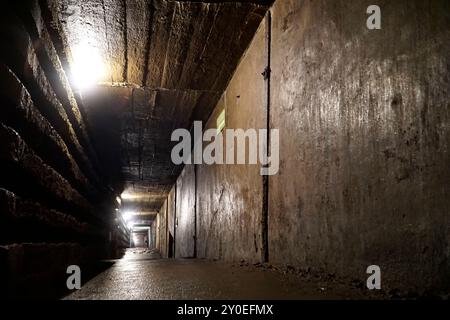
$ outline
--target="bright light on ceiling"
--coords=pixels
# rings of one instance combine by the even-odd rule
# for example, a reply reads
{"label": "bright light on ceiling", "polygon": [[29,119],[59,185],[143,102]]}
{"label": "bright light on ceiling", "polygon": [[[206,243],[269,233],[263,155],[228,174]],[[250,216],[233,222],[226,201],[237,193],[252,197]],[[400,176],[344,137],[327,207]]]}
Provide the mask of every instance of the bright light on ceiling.
{"label": "bright light on ceiling", "polygon": [[121,198],[125,200],[133,199],[134,197],[133,195],[127,192],[123,192],[121,195]]}
{"label": "bright light on ceiling", "polygon": [[144,197],[144,195],[137,193],[125,191],[125,192],[122,193],[120,197],[124,200],[135,200],[140,199]]}
{"label": "bright light on ceiling", "polygon": [[134,214],[134,213],[130,211],[126,211],[122,213],[122,216],[125,222],[127,222],[131,219]]}
{"label": "bright light on ceiling", "polygon": [[105,66],[97,49],[93,46],[87,42],[83,42],[76,46],[72,51],[73,64],[71,69],[72,71],[73,82],[76,87],[81,90],[86,89],[93,86],[99,82],[105,75],[106,70]]}

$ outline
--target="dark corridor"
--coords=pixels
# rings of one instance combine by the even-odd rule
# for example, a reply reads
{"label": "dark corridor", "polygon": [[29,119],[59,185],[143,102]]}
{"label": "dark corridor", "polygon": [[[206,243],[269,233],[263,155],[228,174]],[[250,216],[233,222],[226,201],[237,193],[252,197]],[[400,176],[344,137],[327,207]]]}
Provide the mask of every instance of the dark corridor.
{"label": "dark corridor", "polygon": [[[351,0],[27,0],[3,2],[1,11],[0,92],[0,296],[9,299],[381,299],[449,298],[450,280],[450,2],[445,0],[385,0],[381,1]],[[77,269],[81,270],[81,285],[78,289]]]}

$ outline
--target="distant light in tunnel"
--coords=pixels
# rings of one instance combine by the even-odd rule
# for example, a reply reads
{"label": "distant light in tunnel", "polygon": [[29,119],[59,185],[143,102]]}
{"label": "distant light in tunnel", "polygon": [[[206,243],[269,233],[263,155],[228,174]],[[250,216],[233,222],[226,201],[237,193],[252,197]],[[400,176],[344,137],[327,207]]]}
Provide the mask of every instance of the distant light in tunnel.
{"label": "distant light in tunnel", "polygon": [[129,194],[131,193],[124,192],[121,194],[121,198],[125,200],[133,199],[133,195]]}
{"label": "distant light in tunnel", "polygon": [[93,86],[96,84],[105,76],[106,70],[105,66],[97,49],[93,46],[87,42],[83,42],[77,46],[72,50],[72,55],[73,61],[71,71],[72,69],[72,78],[73,82],[77,89],[83,90]]}
{"label": "distant light in tunnel", "polygon": [[128,222],[132,217],[134,213],[130,211],[126,211],[122,213],[122,216],[125,222]]}
{"label": "distant light in tunnel", "polygon": [[120,197],[124,200],[131,200],[138,199],[142,198],[142,195],[137,193],[123,192]]}

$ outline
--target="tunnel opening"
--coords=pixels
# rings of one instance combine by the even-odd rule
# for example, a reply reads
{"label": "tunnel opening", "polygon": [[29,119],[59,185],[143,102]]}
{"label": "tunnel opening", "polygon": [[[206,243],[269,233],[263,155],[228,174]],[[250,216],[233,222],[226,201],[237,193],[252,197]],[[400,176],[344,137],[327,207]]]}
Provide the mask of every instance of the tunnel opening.
{"label": "tunnel opening", "polygon": [[174,239],[171,233],[169,233],[168,251],[168,258],[173,258],[174,256],[173,252],[174,244]]}

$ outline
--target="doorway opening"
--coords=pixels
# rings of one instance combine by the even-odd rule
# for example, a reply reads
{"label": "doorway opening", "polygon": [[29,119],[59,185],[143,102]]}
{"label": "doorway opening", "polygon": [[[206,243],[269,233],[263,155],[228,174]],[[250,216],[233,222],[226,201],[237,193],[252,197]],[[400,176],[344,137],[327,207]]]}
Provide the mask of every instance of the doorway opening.
{"label": "doorway opening", "polygon": [[173,258],[173,252],[174,240],[173,236],[169,231],[169,235],[168,252],[168,258]]}

